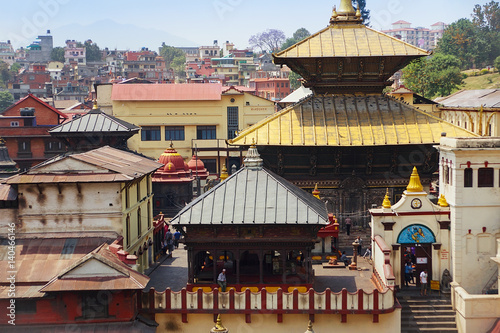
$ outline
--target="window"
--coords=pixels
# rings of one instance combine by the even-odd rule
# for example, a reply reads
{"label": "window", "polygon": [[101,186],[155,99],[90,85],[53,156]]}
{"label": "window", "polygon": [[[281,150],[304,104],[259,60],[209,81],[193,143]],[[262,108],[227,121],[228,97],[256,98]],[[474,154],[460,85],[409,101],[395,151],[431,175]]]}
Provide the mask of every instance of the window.
{"label": "window", "polygon": [[19,127],[19,122],[17,121],[12,121],[10,124],[11,127]]}
{"label": "window", "polygon": [[141,208],[138,208],[137,213],[137,220],[138,234],[138,238],[140,238],[142,230],[142,225],[141,212]]}
{"label": "window", "polygon": [[449,184],[449,168],[448,166],[444,166],[443,179],[445,184]]}
{"label": "window", "polygon": [[30,139],[19,139],[18,142],[18,157],[25,157],[30,158],[31,156],[31,144]]}
{"label": "window", "polygon": [[479,168],[478,171],[478,187],[493,187],[494,169],[492,168]]}
{"label": "window", "polygon": [[184,126],[166,126],[165,129],[165,141],[181,141],[185,140]]}
{"label": "window", "polygon": [[86,319],[103,318],[108,317],[108,305],[110,301],[110,296],[108,291],[101,291],[95,292],[86,292],[82,294],[82,317]]}
{"label": "window", "polygon": [[161,139],[160,127],[158,126],[146,126],[141,128],[141,140],[144,141],[160,141]]}
{"label": "window", "polygon": [[64,152],[64,144],[60,141],[46,141],[45,144],[45,151],[48,152]]}
{"label": "window", "polygon": [[236,137],[236,131],[238,131],[238,107],[228,107],[227,110],[227,114],[228,134],[228,139],[232,139]]}
{"label": "window", "polygon": [[203,163],[204,164],[206,169],[208,170],[210,174],[216,174],[217,172],[217,166],[216,159],[200,159]]}
{"label": "window", "polygon": [[125,190],[125,207],[128,208],[130,207],[130,197],[129,188],[128,186]]}
{"label": "window", "polygon": [[216,126],[197,126],[197,139],[205,140],[216,139]]}
{"label": "window", "polygon": [[473,169],[471,168],[467,168],[465,169],[464,170],[464,187],[472,187],[473,185]]}
{"label": "window", "polygon": [[127,248],[130,247],[130,215],[127,215],[126,220],[126,228],[125,232],[126,236],[125,238],[126,242],[126,246]]}
{"label": "window", "polygon": [[16,308],[16,312],[21,313],[29,314],[33,314],[36,313],[36,304],[37,304],[36,300],[26,299],[16,299],[15,302]]}
{"label": "window", "polygon": [[147,208],[147,225],[148,231],[151,227],[151,221],[152,223],[151,214],[151,203],[148,199]]}

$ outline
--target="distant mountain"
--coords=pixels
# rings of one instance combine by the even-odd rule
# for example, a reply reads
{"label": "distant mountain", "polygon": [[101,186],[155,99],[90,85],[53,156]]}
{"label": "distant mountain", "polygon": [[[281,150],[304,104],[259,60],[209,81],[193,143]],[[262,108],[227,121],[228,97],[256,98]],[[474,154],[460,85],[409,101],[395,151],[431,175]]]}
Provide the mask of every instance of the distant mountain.
{"label": "distant mountain", "polygon": [[62,26],[51,30],[54,41],[54,46],[65,46],[65,41],[69,39],[79,41],[83,43],[86,40],[90,39],[94,42],[102,49],[106,47],[110,49],[133,50],[138,50],[144,47],[157,51],[164,41],[167,45],[176,46],[198,46],[198,43],[183,38],[161,30],[143,28],[127,23],[118,23],[112,20],[101,20],[88,25],[80,24],[74,24]]}

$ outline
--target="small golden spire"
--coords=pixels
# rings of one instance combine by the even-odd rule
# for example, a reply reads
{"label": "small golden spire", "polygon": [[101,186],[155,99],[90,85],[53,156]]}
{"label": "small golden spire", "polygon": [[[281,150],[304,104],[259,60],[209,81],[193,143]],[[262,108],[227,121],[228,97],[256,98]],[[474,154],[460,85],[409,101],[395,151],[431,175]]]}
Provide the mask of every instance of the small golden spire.
{"label": "small golden spire", "polygon": [[438,200],[438,202],[437,202],[440,207],[448,207],[449,205],[446,200],[444,194],[441,194]]}
{"label": "small golden spire", "polygon": [[338,14],[336,10],[336,6],[333,7],[332,15],[330,20],[330,24],[334,24],[333,23],[338,16]]}
{"label": "small golden spire", "polygon": [[98,109],[97,100],[94,100],[93,103],[93,108],[94,110]]}
{"label": "small golden spire", "polygon": [[387,187],[385,198],[384,196],[384,199],[382,205],[383,208],[391,208],[392,205],[391,204],[389,197],[389,192]]}
{"label": "small golden spire", "polygon": [[360,8],[358,3],[356,13],[356,17],[361,18],[362,15],[361,14]]}
{"label": "small golden spire", "polygon": [[225,164],[223,164],[223,165],[220,176],[221,181],[223,181],[228,178],[229,175],[228,174],[227,169]]}
{"label": "small golden spire", "polygon": [[4,145],[6,143],[4,139],[1,137],[0,138],[0,145]]}
{"label": "small golden spire", "polygon": [[227,330],[223,325],[219,314],[216,321],[216,325],[212,328],[211,332],[227,332]]}
{"label": "small golden spire", "polygon": [[317,198],[318,199],[320,199],[320,195],[319,197],[320,191],[318,189],[318,183],[316,183],[315,186],[314,190],[312,192],[313,196]]}
{"label": "small golden spire", "polygon": [[312,321],[310,320],[309,319],[307,331],[304,333],[314,333],[313,328]]}
{"label": "small golden spire", "polygon": [[420,178],[416,167],[414,167],[410,179],[410,181],[407,187],[407,192],[423,192],[423,187],[421,184]]}

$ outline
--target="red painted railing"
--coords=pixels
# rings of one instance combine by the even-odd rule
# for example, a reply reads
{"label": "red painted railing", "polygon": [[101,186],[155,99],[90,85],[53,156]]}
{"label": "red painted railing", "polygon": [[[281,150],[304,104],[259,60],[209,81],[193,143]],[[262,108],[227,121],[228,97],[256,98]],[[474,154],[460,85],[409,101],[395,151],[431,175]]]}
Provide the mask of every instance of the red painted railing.
{"label": "red painted railing", "polygon": [[187,315],[204,313],[219,314],[245,314],[246,322],[251,322],[251,314],[276,314],[278,323],[283,321],[283,314],[308,314],[312,321],[315,314],[341,314],[341,322],[347,322],[347,314],[372,314],[374,323],[378,322],[380,314],[393,312],[397,306],[394,299],[394,292],[390,289],[382,293],[375,289],[370,294],[361,289],[354,293],[350,293],[345,289],[337,293],[327,289],[323,292],[317,292],[312,289],[305,293],[300,293],[297,289],[289,293],[279,289],[275,292],[268,292],[265,288],[257,292],[252,292],[248,289],[243,292],[237,292],[233,289],[226,292],[221,292],[217,289],[210,292],[204,292],[200,289],[194,292],[188,292],[184,287],[181,291],[175,292],[169,289],[159,293],[152,289],[147,292],[139,293],[139,308],[141,312],[150,313],[181,313],[183,322],[187,322]]}

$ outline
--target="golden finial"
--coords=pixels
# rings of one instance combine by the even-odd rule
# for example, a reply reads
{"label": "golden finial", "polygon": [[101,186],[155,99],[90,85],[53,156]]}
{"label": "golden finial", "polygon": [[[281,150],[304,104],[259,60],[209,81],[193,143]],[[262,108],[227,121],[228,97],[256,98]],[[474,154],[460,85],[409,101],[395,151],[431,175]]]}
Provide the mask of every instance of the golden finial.
{"label": "golden finial", "polygon": [[5,141],[1,136],[0,138],[0,144],[3,145],[6,143]]}
{"label": "golden finial", "polygon": [[356,17],[361,18],[362,15],[361,14],[360,8],[358,3],[356,13]]}
{"label": "golden finial", "polygon": [[387,187],[385,198],[384,196],[384,199],[382,205],[383,208],[391,208],[392,205],[391,204],[389,197],[389,192]]}
{"label": "golden finial", "polygon": [[421,184],[420,178],[416,167],[414,167],[410,179],[410,181],[407,187],[407,192],[423,192],[423,187]]}
{"label": "golden finial", "polygon": [[438,202],[437,202],[440,207],[448,207],[449,205],[446,200],[444,194],[441,194],[438,200]]}
{"label": "golden finial", "polygon": [[309,319],[307,331],[304,333],[314,333],[313,328],[312,321],[310,320]]}
{"label": "golden finial", "polygon": [[229,175],[228,174],[227,169],[225,164],[223,164],[223,165],[220,176],[221,181],[223,181],[228,178]]}
{"label": "golden finial", "polygon": [[320,199],[320,195],[319,197],[320,191],[318,189],[318,183],[316,183],[315,186],[314,190],[312,192],[313,196],[317,198],[318,199]]}
{"label": "golden finial", "polygon": [[331,25],[333,23],[338,16],[338,14],[336,10],[336,6],[333,7],[332,15],[330,21]]}
{"label": "golden finial", "polygon": [[341,0],[338,12],[338,14],[342,14],[346,15],[346,16],[355,14],[355,11],[352,5],[352,0]]}
{"label": "golden finial", "polygon": [[98,109],[97,100],[94,100],[93,103],[93,108],[94,110]]}
{"label": "golden finial", "polygon": [[216,321],[216,325],[212,328],[211,332],[227,332],[227,330],[223,325],[219,314]]}

